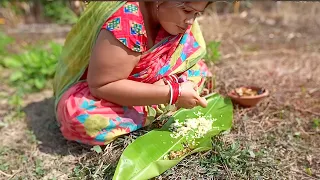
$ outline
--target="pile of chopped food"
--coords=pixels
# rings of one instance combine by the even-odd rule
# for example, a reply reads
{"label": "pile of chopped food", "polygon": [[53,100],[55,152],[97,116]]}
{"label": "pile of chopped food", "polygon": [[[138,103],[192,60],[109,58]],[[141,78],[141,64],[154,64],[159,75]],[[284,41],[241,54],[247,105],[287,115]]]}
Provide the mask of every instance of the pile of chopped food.
{"label": "pile of chopped food", "polygon": [[184,144],[184,148],[181,150],[175,151],[171,151],[166,155],[162,158],[165,160],[172,160],[177,159],[182,157],[186,154],[192,151],[192,150],[189,146],[185,145]]}
{"label": "pile of chopped food", "polygon": [[212,123],[217,120],[215,119],[210,116],[202,116],[199,112],[198,114],[198,118],[189,118],[184,120],[186,121],[179,122],[179,120],[175,120],[175,122],[171,124],[169,130],[172,131],[171,137],[176,138],[182,137],[186,137],[187,141],[191,142],[193,146],[197,144],[195,144],[195,139],[200,138],[207,134],[209,131],[213,129]]}
{"label": "pile of chopped food", "polygon": [[184,121],[175,120],[175,122],[171,124],[169,130],[172,132],[171,135],[172,138],[178,138],[185,137],[186,141],[183,145],[183,149],[175,151],[171,151],[166,155],[164,157],[165,160],[170,160],[179,158],[190,152],[194,149],[197,144],[196,139],[204,137],[207,133],[213,129],[213,122],[217,120],[216,119],[211,117],[212,116],[204,116],[199,112],[195,114],[199,117],[197,118],[189,118]]}
{"label": "pile of chopped food", "polygon": [[235,90],[238,95],[242,97],[243,96],[255,96],[261,94],[262,92],[261,90],[259,91],[254,90],[250,88],[242,87],[238,88],[235,89]]}

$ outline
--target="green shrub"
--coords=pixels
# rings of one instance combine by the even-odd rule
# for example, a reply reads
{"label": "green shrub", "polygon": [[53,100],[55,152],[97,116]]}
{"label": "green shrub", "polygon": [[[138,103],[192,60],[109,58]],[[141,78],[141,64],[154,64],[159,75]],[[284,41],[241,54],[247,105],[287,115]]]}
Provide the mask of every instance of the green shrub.
{"label": "green shrub", "polygon": [[0,32],[0,56],[1,60],[0,61],[0,65],[4,64],[3,63],[3,60],[2,59],[9,54],[7,49],[8,45],[10,45],[14,40],[14,39],[8,36],[4,33],[1,30]]}
{"label": "green shrub", "polygon": [[204,59],[208,62],[210,62],[217,63],[220,59],[221,55],[219,49],[221,43],[220,42],[212,41],[208,43],[207,44],[207,53]]}
{"label": "green shrub", "polygon": [[30,92],[42,90],[46,87],[47,81],[54,77],[55,70],[56,64],[60,55],[62,49],[61,45],[54,43],[50,43],[50,49],[43,49],[35,47],[21,54],[13,55],[8,57],[4,59],[4,63],[5,67],[12,69],[13,71],[9,79],[9,83],[14,86],[18,88],[23,90],[23,92]]}
{"label": "green shrub", "polygon": [[[41,17],[45,17],[46,19],[55,22],[53,23],[64,24],[72,24],[76,22],[78,18],[78,17],[74,11],[69,7],[69,1],[61,0],[22,0],[15,2],[11,0],[0,0],[0,7],[7,8],[5,9],[10,9],[14,16],[18,16],[21,18],[25,18],[22,16],[27,16],[31,15],[34,16],[33,12],[26,12],[22,7],[22,6],[26,6],[29,8],[33,9],[33,8],[42,10],[40,11],[42,12],[38,12]],[[15,4],[21,4],[19,3],[24,3],[24,5],[18,6]]]}

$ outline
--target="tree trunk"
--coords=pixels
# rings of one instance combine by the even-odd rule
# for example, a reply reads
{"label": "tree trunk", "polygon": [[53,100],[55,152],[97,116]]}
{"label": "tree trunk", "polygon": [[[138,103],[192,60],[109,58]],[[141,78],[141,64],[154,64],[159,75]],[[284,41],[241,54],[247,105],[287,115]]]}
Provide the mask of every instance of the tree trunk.
{"label": "tree trunk", "polygon": [[32,11],[33,9],[33,14],[35,18],[36,23],[43,23],[44,21],[42,13],[43,11],[43,6],[40,0],[34,0],[33,6]]}

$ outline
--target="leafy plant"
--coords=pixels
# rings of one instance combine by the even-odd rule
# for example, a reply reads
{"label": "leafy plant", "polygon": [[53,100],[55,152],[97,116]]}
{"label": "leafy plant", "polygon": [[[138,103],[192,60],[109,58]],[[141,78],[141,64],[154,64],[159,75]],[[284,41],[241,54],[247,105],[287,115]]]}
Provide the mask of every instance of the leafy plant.
{"label": "leafy plant", "polygon": [[[3,7],[9,9],[13,14],[13,15],[21,17],[27,15],[31,15],[32,11],[31,13],[27,11],[26,13],[25,9],[21,7],[23,6],[27,6],[31,8],[37,9],[41,9],[41,13],[40,11],[38,15],[43,16],[59,24],[67,24],[76,22],[78,18],[76,14],[69,6],[69,1],[59,0],[21,0],[18,2],[12,2],[12,0],[1,0],[0,3],[0,7]],[[23,3],[24,3],[24,5],[20,6],[16,4]]]}
{"label": "leafy plant", "polygon": [[[123,180],[128,179],[149,179],[159,175],[179,163],[182,159],[191,154],[197,152],[208,150],[212,148],[211,137],[231,128],[233,116],[233,109],[231,101],[227,98],[225,99],[219,95],[216,94],[208,99],[208,104],[207,108],[196,107],[196,108],[190,110],[184,109],[180,110],[160,129],[153,130],[150,132],[138,138],[126,148],[121,156],[114,175],[113,179],[119,179]],[[187,141],[185,137],[173,138],[171,133],[168,129],[170,125],[175,119],[179,119],[179,121],[183,121],[188,118],[196,118],[198,112],[202,113],[205,117],[210,115],[217,120],[213,122],[212,126],[215,127],[204,136],[204,137],[197,139],[197,144],[193,149],[177,159],[170,160],[164,159],[169,152],[176,151],[183,151],[185,146],[184,146]]]}
{"label": "leafy plant", "polygon": [[18,89],[15,93],[15,94],[9,97],[8,100],[8,104],[15,108],[20,110],[23,104],[23,99],[22,99],[24,94],[21,89]]}
{"label": "leafy plant", "polygon": [[[238,141],[230,142],[224,142],[221,137],[213,138],[213,149],[199,160],[200,166],[204,169],[206,174],[214,177],[218,179],[227,179],[233,176],[236,179],[263,179],[266,173],[270,171],[270,169],[277,169],[276,165],[270,158],[266,149],[252,149],[249,145],[243,144]],[[226,170],[230,172],[231,173],[226,173]]]}
{"label": "leafy plant", "polygon": [[58,44],[54,43],[50,43],[50,50],[35,47],[21,54],[11,56],[4,59],[4,66],[13,70],[13,72],[9,79],[10,84],[19,88],[24,92],[29,92],[42,90],[46,85],[47,81],[54,77],[56,63],[61,52],[62,46]]}
{"label": "leafy plant", "polygon": [[[3,58],[9,54],[7,50],[8,45],[12,43],[14,40],[14,39],[6,35],[4,32],[0,31],[0,58]],[[3,61],[0,61],[0,65],[3,65]]]}
{"label": "leafy plant", "polygon": [[34,172],[37,177],[43,177],[45,174],[45,170],[43,168],[43,163],[40,159],[36,159],[35,163],[35,167]]}
{"label": "leafy plant", "polygon": [[8,1],[10,0],[4,0],[0,1],[0,3],[1,7],[7,7],[10,2]]}
{"label": "leafy plant", "polygon": [[102,151],[101,147],[98,145],[94,146],[91,148],[91,150],[96,152],[97,153],[101,153]]}
{"label": "leafy plant", "polygon": [[313,119],[313,127],[315,128],[320,127],[320,119]]}
{"label": "leafy plant", "polygon": [[[19,15],[23,14],[23,10],[16,5],[16,1],[15,3],[13,2],[11,1],[13,0],[1,0],[0,3],[0,7],[7,8],[9,8],[14,15]],[[28,1],[26,0],[20,0],[20,2],[23,1]]]}
{"label": "leafy plant", "polygon": [[25,112],[23,110],[23,98],[24,94],[22,90],[18,88],[15,93],[11,96],[8,97],[8,103],[12,108],[13,111],[11,113],[4,117],[4,120],[8,119],[8,122],[10,122],[21,119],[25,116]]}
{"label": "leafy plant", "polygon": [[219,61],[221,56],[219,49],[221,43],[220,42],[212,41],[207,44],[207,51],[206,55],[204,59],[208,62],[211,62],[215,63]]}
{"label": "leafy plant", "polygon": [[227,167],[232,168],[238,166],[242,167],[246,165],[246,163],[250,158],[254,158],[255,156],[254,152],[250,150],[241,148],[239,143],[235,142],[231,144],[223,144],[225,143],[218,139],[214,139],[213,141],[214,147],[216,154],[212,154],[212,156],[208,159],[203,159],[202,162],[204,166],[208,161],[211,163],[221,164],[225,164]]}

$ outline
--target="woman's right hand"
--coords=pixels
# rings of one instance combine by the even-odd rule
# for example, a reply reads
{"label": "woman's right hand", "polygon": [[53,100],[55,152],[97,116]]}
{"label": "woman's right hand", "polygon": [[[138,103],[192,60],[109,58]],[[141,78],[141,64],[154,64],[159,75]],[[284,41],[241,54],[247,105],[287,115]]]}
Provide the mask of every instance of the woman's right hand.
{"label": "woman's right hand", "polygon": [[197,92],[197,85],[189,81],[185,82],[180,84],[181,88],[181,94],[176,103],[177,108],[182,108],[191,109],[198,105],[202,107],[206,107],[207,106],[207,102],[204,98],[200,97],[198,93]]}

